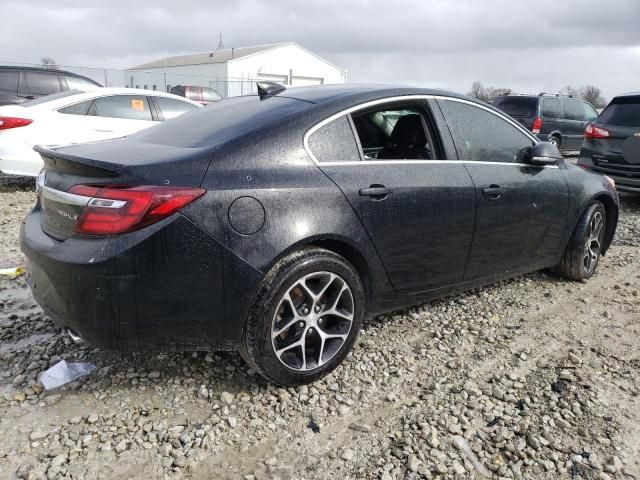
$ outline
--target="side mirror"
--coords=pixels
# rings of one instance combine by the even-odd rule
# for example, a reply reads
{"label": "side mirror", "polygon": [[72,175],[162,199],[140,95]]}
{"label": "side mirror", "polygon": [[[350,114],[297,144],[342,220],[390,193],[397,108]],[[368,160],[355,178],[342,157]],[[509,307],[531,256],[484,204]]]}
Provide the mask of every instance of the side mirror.
{"label": "side mirror", "polygon": [[562,155],[556,146],[547,142],[539,142],[531,148],[529,158],[525,159],[525,162],[534,165],[555,165],[563,159]]}

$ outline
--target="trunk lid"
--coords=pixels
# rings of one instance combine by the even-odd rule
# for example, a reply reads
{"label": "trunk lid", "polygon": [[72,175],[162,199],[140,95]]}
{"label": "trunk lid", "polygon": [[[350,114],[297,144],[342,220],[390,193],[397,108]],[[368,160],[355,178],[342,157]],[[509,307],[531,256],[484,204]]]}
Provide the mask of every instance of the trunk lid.
{"label": "trunk lid", "polygon": [[41,211],[41,225],[45,233],[59,240],[64,240],[74,233],[77,220],[92,197],[73,194],[68,191],[75,185],[121,186],[119,187],[151,186],[197,187],[201,184],[208,167],[212,151],[211,147],[191,148],[152,144],[128,138],[118,139],[70,146],[57,149],[52,149],[40,146],[35,147],[44,160],[46,176],[41,182],[40,201]]}

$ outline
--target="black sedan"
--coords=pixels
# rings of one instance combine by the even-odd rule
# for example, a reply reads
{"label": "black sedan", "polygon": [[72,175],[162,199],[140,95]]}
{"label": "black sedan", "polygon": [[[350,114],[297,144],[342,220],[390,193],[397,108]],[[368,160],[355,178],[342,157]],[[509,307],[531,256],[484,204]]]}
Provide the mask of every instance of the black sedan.
{"label": "black sedan", "polygon": [[336,368],[353,346],[365,315],[409,305],[547,267],[570,280],[589,279],[612,240],[618,219],[618,200],[612,180],[566,163],[554,146],[539,141],[515,121],[490,106],[447,92],[411,88],[345,85],[285,89],[275,85],[262,85],[258,95],[231,98],[126,138],[55,149],[38,148],[46,164],[39,181],[39,201],[22,226],[21,247],[28,259],[28,280],[36,300],[59,326],[95,345],[126,350],[153,349],[238,349],[250,366],[269,379],[284,385],[307,384]]}

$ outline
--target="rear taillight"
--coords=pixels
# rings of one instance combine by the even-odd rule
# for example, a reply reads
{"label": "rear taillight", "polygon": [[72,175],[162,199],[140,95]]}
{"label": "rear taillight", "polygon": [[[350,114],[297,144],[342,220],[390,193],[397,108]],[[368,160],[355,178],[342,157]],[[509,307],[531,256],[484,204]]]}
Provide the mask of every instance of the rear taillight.
{"label": "rear taillight", "polygon": [[14,117],[10,117],[0,116],[0,130],[4,130],[9,129],[26,126],[32,123],[34,120],[29,119]]}
{"label": "rear taillight", "polygon": [[589,124],[585,130],[584,137],[593,139],[602,138],[607,138],[610,136],[610,132],[603,128],[594,126],[593,124]]}
{"label": "rear taillight", "polygon": [[533,123],[532,128],[532,133],[537,134],[539,134],[541,132],[542,126],[543,125],[542,120],[540,117],[536,117]]}
{"label": "rear taillight", "polygon": [[68,192],[91,198],[76,222],[75,229],[76,233],[94,235],[104,235],[124,233],[135,230],[154,223],[170,215],[198,198],[206,192],[204,189],[187,187],[140,186],[127,188],[112,186],[97,186],[75,185]]}

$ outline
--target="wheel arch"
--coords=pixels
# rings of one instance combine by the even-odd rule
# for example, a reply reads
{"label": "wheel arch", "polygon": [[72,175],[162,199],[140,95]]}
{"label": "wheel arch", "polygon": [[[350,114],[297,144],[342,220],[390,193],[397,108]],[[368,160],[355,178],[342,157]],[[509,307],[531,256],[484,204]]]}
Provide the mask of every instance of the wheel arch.
{"label": "wheel arch", "polygon": [[606,227],[604,241],[601,251],[603,256],[611,245],[616,228],[618,219],[618,208],[617,204],[611,196],[605,193],[600,193],[595,195],[583,210],[583,213],[594,201],[598,201],[602,203],[605,209],[606,217]]}
{"label": "wheel arch", "polygon": [[307,248],[322,248],[337,254],[345,258],[354,268],[360,277],[365,291],[365,295],[368,303],[372,296],[372,292],[375,290],[373,284],[373,272],[372,267],[359,247],[352,242],[345,238],[333,235],[318,235],[303,239],[291,245],[273,260],[269,267],[269,270],[283,258],[296,251]]}

